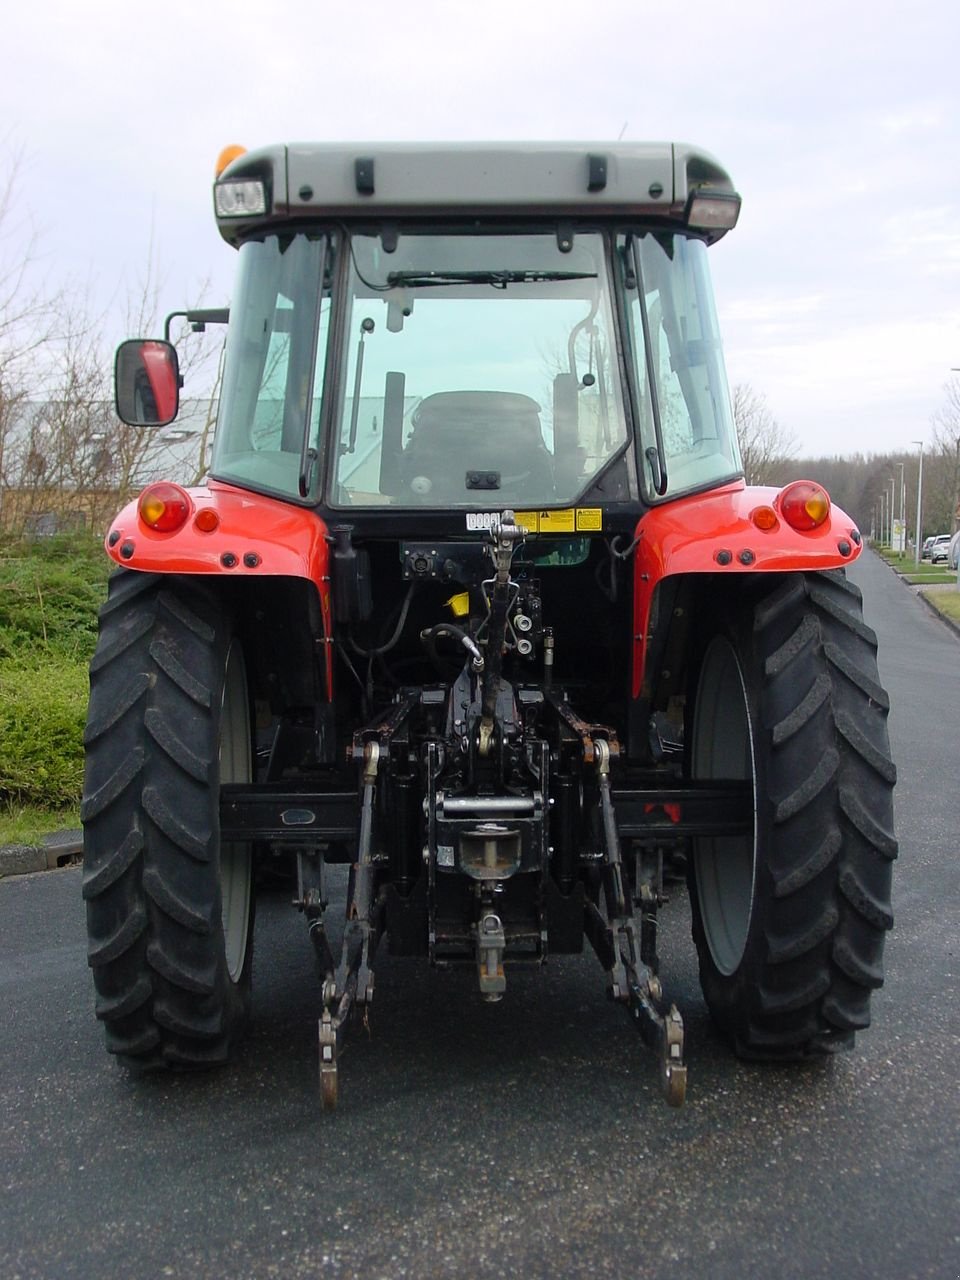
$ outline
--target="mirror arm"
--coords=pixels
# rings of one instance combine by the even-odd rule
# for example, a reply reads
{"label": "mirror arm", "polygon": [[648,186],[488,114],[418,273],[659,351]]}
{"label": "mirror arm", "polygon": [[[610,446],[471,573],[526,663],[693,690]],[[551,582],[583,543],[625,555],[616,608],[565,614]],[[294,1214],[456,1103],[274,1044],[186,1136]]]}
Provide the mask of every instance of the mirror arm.
{"label": "mirror arm", "polygon": [[203,332],[207,323],[227,324],[229,320],[229,308],[218,308],[216,309],[200,309],[177,311],[169,313],[164,322],[164,340],[170,342],[170,329],[172,321],[177,318],[182,318],[192,325],[194,332]]}

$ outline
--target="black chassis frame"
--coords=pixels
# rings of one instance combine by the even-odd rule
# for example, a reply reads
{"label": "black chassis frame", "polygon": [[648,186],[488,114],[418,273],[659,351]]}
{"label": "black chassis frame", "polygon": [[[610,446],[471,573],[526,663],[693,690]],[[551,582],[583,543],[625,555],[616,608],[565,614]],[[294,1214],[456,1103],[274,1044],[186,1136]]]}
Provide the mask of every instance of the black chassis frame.
{"label": "black chassis frame", "polygon": [[[308,920],[324,996],[320,1035],[322,1098],[329,1108],[338,1099],[338,1054],[351,1012],[373,1000],[375,954],[385,932],[392,954],[428,956],[434,965],[475,964],[482,997],[499,1000],[505,988],[504,963],[544,963],[549,953],[580,953],[586,936],[606,972],[608,993],[627,1007],[644,1039],[658,1051],[662,1089],[669,1103],[679,1105],[686,1091],[682,1020],[675,1007],[665,1005],[657,973],[656,918],[664,896],[664,863],[697,835],[737,834],[753,827],[751,785],[685,782],[681,745],[667,740],[651,747],[648,698],[638,699],[625,723],[632,738],[642,714],[646,733],[628,757],[615,727],[583,720],[575,708],[576,693],[554,679],[546,662],[538,679],[506,679],[492,655],[502,652],[510,601],[492,587],[485,671],[466,653],[461,673],[450,681],[403,686],[350,740],[347,759],[303,771],[274,769],[250,786],[223,785],[220,798],[220,838],[296,855],[297,904]],[[326,928],[325,864],[350,863],[346,921],[339,963],[332,954]],[[522,541],[508,512],[483,541],[498,578],[508,584],[514,546]],[[478,871],[476,853],[490,849],[492,869]],[[378,522],[380,538],[401,530]],[[361,586],[340,584],[347,594],[362,595]]]}
{"label": "black chassis frame", "polygon": [[[544,963],[549,953],[580,952],[587,937],[607,974],[609,993],[628,1005],[646,1041],[659,1047],[662,1085],[668,1101],[679,1105],[685,1093],[682,1022],[675,1007],[666,1008],[657,976],[656,911],[663,901],[663,860],[698,834],[734,834],[752,827],[752,798],[748,785],[696,785],[684,780],[680,752],[649,747],[653,695],[624,699],[621,715],[626,744],[609,725],[584,723],[573,710],[576,695],[560,685],[498,681],[499,690],[487,709],[495,724],[498,761],[476,765],[483,696],[480,676],[467,671],[447,687],[421,685],[398,689],[392,706],[352,733],[347,766],[221,790],[221,839],[247,841],[297,855],[297,903],[308,919],[325,996],[320,1032],[322,1093],[327,1106],[336,1103],[338,1051],[350,1010],[373,999],[373,959],[384,931],[394,954],[428,955],[434,964],[477,963],[481,994],[491,1000],[503,995],[503,961]],[[354,544],[450,539],[451,513],[333,509],[307,500],[351,553]],[[635,434],[634,386],[627,378],[628,440],[577,501],[603,507],[606,540],[630,541],[646,505],[625,495]],[[516,866],[508,881],[465,874],[460,851],[486,823],[506,829],[495,838],[517,844]],[[324,863],[351,863],[345,935],[339,965],[335,965],[325,931]],[[332,583],[335,618],[348,621],[367,585],[336,580]],[[338,369],[346,354],[342,308],[334,307],[327,358]],[[484,230],[560,228],[556,219],[485,219]],[[566,232],[602,224],[605,232],[634,229],[633,219],[615,218],[563,220]],[[321,407],[320,438],[329,439],[336,403],[326,387]],[[420,230],[457,228],[458,218],[402,219]],[[334,456],[327,448],[316,461],[320,489],[327,491]],[[665,635],[651,637],[651,668],[657,669]],[[383,221],[351,221],[350,230],[384,231]],[[341,252],[335,268],[341,294],[349,257]],[[487,638],[487,657],[500,647],[493,626]],[[623,328],[623,299],[617,289],[616,324]],[[337,643],[336,635],[316,637],[319,648]],[[466,714],[459,722],[453,704],[458,699]]]}

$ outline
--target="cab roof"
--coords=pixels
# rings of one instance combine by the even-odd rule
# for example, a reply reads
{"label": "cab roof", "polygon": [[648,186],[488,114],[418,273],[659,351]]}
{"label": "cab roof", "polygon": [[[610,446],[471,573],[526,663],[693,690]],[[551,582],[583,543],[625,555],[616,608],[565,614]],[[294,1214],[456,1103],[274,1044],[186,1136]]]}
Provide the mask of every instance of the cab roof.
{"label": "cab roof", "polygon": [[[621,142],[432,143],[290,143],[244,152],[231,161],[217,177],[217,189],[246,181],[264,183],[263,211],[223,214],[224,201],[217,199],[217,222],[224,239],[235,244],[279,221],[369,217],[549,215],[574,217],[618,215],[687,223],[692,196],[699,194],[739,203],[730,177],[710,153],[685,143]],[[715,241],[736,219],[726,225],[697,229],[698,234]]]}

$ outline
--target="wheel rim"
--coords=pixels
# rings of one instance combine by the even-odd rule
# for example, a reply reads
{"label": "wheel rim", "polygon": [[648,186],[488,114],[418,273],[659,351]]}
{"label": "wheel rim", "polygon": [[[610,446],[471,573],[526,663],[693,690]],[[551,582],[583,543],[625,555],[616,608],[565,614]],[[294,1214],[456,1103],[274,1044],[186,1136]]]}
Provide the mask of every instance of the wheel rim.
{"label": "wheel rim", "polygon": [[742,836],[702,837],[695,839],[693,853],[696,891],[704,932],[713,962],[722,975],[730,976],[741,963],[748,937],[755,889],[756,855],[756,782],[750,716],[742,668],[733,646],[724,637],[716,637],[709,646],[701,669],[693,728],[692,769],[694,778],[706,780],[750,780],[754,785],[754,830]]}
{"label": "wheel rim", "polygon": [[[252,774],[250,721],[246,674],[242,651],[238,643],[232,642],[227,656],[221,714],[220,741],[220,781],[227,784],[250,782]],[[220,878],[223,928],[227,968],[231,981],[236,982],[242,972],[247,951],[251,889],[251,847],[249,842],[222,842],[220,848]]]}

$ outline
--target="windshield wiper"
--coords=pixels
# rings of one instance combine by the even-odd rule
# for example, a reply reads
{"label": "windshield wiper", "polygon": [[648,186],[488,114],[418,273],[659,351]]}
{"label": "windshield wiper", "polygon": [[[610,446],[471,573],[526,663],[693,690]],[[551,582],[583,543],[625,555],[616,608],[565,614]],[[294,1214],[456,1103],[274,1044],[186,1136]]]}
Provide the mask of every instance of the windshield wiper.
{"label": "windshield wiper", "polygon": [[496,288],[504,289],[510,284],[557,282],[598,278],[596,273],[526,269],[491,271],[487,270],[424,272],[392,272],[387,274],[387,283],[390,287],[402,285],[421,288],[451,286],[461,284],[486,284]]}

